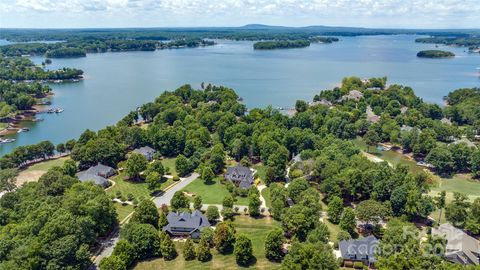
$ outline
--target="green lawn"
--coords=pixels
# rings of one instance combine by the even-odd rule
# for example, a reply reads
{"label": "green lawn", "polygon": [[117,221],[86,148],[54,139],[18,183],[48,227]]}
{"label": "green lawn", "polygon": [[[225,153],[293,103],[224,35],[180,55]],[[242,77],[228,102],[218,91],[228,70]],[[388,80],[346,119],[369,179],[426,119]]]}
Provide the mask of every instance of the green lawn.
{"label": "green lawn", "polygon": [[131,205],[123,205],[119,203],[115,202],[114,205],[118,216],[117,218],[119,222],[121,221],[131,213],[134,211],[134,207]]}
{"label": "green lawn", "polygon": [[[280,265],[269,261],[265,258],[264,245],[266,234],[276,226],[279,224],[271,218],[264,218],[256,219],[243,215],[241,216],[236,216],[233,224],[236,229],[237,233],[244,233],[252,240],[253,248],[253,253],[256,259],[256,263],[248,268],[250,269],[278,269]],[[161,269],[240,269],[245,268],[237,265],[233,254],[224,255],[218,254],[215,249],[211,250],[213,256],[211,261],[203,263],[197,260],[189,261],[185,261],[182,256],[182,252],[183,242],[175,242],[179,256],[174,260],[170,261],[166,261],[161,258],[143,262],[136,265],[134,269],[138,270]]]}
{"label": "green lawn", "polygon": [[270,191],[268,187],[267,187],[262,190],[261,194],[264,198],[266,202],[266,205],[269,209],[271,206],[271,200]]}
{"label": "green lawn", "polygon": [[0,122],[0,130],[2,130],[8,127],[8,123],[4,123]]}
{"label": "green lawn", "polygon": [[450,201],[453,197],[453,192],[458,192],[463,193],[469,196],[472,201],[476,198],[480,197],[480,181],[471,179],[469,175],[462,174],[458,174],[450,178],[439,178],[439,183],[435,186],[431,186],[431,195],[435,195],[439,193],[444,190],[447,192],[447,201]]}
{"label": "green lawn", "polygon": [[149,198],[151,195],[146,183],[142,182],[136,182],[125,180],[125,173],[121,173],[111,178],[115,183],[113,187],[107,190],[107,194],[111,194],[115,195],[117,191],[121,192],[123,196],[127,196],[129,193],[133,194],[136,199],[139,200],[142,198]]}
{"label": "green lawn", "polygon": [[175,162],[176,158],[165,158],[161,160],[161,161],[164,167],[166,168],[168,167],[172,176],[177,176],[177,173],[175,167]]}
{"label": "green lawn", "polygon": [[[221,177],[216,177],[218,178],[213,179],[212,183],[206,184],[200,179],[195,180],[183,189],[184,191],[188,192],[193,193],[202,197],[202,203],[207,204],[221,204],[225,196],[229,194],[228,190],[227,190],[225,185],[221,184],[220,181]],[[244,197],[237,197],[236,200],[235,205],[248,205],[248,198]]]}
{"label": "green lawn", "polygon": [[253,166],[253,168],[257,170],[257,174],[261,181],[264,183],[264,180],[266,176],[266,170],[265,166],[261,163],[259,163]]}
{"label": "green lawn", "polygon": [[63,157],[61,158],[55,159],[42,162],[34,164],[28,167],[25,171],[31,171],[35,170],[42,171],[47,171],[51,168],[55,166],[62,166],[65,161],[71,158],[69,157]]}

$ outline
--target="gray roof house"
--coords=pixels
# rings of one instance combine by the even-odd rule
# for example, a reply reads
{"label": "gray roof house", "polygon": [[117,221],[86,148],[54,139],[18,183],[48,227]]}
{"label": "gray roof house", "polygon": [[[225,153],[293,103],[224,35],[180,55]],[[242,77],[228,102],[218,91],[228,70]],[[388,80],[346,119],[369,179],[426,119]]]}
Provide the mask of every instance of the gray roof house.
{"label": "gray roof house", "polygon": [[370,123],[375,123],[379,121],[380,120],[380,116],[376,115],[373,111],[373,110],[370,105],[368,105],[366,111],[367,117],[367,121],[372,122]]}
{"label": "gray roof house", "polygon": [[358,101],[363,97],[363,93],[357,90],[352,90],[346,95],[342,96],[341,100],[343,101],[348,100],[353,100]]}
{"label": "gray roof house", "polygon": [[116,173],[114,169],[111,167],[99,163],[95,166],[91,167],[88,169],[84,171],[77,173],[77,176],[81,182],[85,182],[90,181],[102,186],[103,188],[108,187],[111,183],[106,179],[112,176]]}
{"label": "gray roof house", "polygon": [[144,146],[136,149],[131,152],[136,153],[143,155],[148,161],[154,160],[153,159],[156,152],[154,149],[148,146]]}
{"label": "gray roof house", "polygon": [[446,223],[441,225],[437,228],[432,228],[432,235],[443,236],[447,241],[446,250],[444,255],[446,260],[451,262],[458,263],[465,265],[471,264],[476,265],[480,265],[480,242],[474,238],[470,236],[463,231],[459,229],[448,223]]}
{"label": "gray roof house", "polygon": [[237,164],[237,166],[233,167],[228,167],[226,173],[224,177],[228,180],[231,181],[239,187],[242,188],[248,189],[253,184],[254,180],[253,173],[250,169],[250,168],[242,166],[241,164]]}
{"label": "gray roof house", "polygon": [[176,212],[170,212],[167,216],[168,225],[164,226],[162,230],[173,236],[190,236],[193,238],[199,238],[201,233],[201,229],[205,227],[211,226],[208,220],[199,210],[196,210],[192,213],[184,212],[180,213]]}
{"label": "gray roof house", "polygon": [[339,248],[343,259],[349,261],[361,261],[365,264],[370,266],[374,264],[376,260],[375,257],[375,252],[378,246],[379,240],[371,234],[370,236],[360,239],[356,239],[344,240],[339,242]]}

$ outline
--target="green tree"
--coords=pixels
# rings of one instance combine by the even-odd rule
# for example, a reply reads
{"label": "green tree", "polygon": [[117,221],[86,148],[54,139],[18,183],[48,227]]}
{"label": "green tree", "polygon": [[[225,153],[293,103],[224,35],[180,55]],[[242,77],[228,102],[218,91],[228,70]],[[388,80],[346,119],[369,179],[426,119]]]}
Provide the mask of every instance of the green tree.
{"label": "green tree", "polygon": [[121,232],[121,238],[126,240],[131,243],[136,251],[138,259],[145,259],[158,256],[160,255],[160,240],[159,236],[155,227],[149,224],[142,224],[134,222],[129,222],[123,229]]}
{"label": "green tree", "polygon": [[116,256],[122,260],[125,264],[127,268],[128,267],[132,265],[135,260],[136,255],[136,251],[135,251],[133,246],[126,240],[122,239],[117,242],[117,243],[114,248],[112,255]]}
{"label": "green tree", "polygon": [[302,100],[297,100],[295,104],[295,108],[297,112],[303,112],[307,110],[308,109],[308,105],[307,102],[306,102]]}
{"label": "green tree", "polygon": [[215,176],[212,170],[209,166],[205,166],[203,169],[202,174],[201,176],[203,181],[206,183],[211,183]]}
{"label": "green tree", "polygon": [[142,155],[137,153],[132,153],[127,160],[125,164],[125,169],[130,178],[133,178],[134,180],[138,180],[140,176],[140,173],[146,170],[147,168],[148,162],[146,158]]}
{"label": "green tree", "polygon": [[436,207],[440,210],[439,215],[438,222],[440,223],[441,221],[442,211],[446,206],[446,191],[442,190],[435,198]]}
{"label": "green tree", "polygon": [[189,208],[189,200],[182,191],[176,191],[173,196],[170,202],[170,204],[173,210],[176,210],[184,208]]}
{"label": "green tree", "polygon": [[330,233],[328,227],[322,222],[321,222],[317,224],[315,229],[310,231],[307,236],[307,242],[314,243],[320,242],[325,244],[328,243]]}
{"label": "green tree", "polygon": [[156,172],[155,171],[148,173],[148,174],[145,180],[145,181],[147,184],[149,190],[152,191],[156,190],[160,185],[161,180],[161,176]]}
{"label": "green tree", "polygon": [[206,239],[202,238],[201,237],[199,244],[197,245],[196,254],[198,260],[202,262],[205,262],[210,260],[212,256],[211,253],[210,249],[210,245],[208,241]]}
{"label": "green tree", "polygon": [[136,222],[141,223],[150,224],[155,227],[157,227],[159,223],[159,214],[157,209],[155,205],[152,200],[146,199],[145,199],[140,202],[132,216],[131,221],[132,222]]}
{"label": "green tree", "polygon": [[260,209],[261,201],[258,195],[256,194],[251,194],[249,197],[249,203],[248,207],[249,213],[251,216],[258,216],[260,213]]}
{"label": "green tree", "polygon": [[480,178],[480,150],[476,150],[472,153],[470,163],[471,165],[472,177],[476,178]]}
{"label": "green tree", "polygon": [[309,184],[308,183],[305,179],[301,178],[300,178],[292,181],[287,188],[287,190],[288,196],[294,200],[294,202],[296,202],[300,201],[301,197],[301,193],[309,188]]}
{"label": "green tree", "polygon": [[125,262],[120,258],[114,255],[111,255],[111,256],[103,258],[100,262],[99,266],[100,270],[126,270],[127,268]]}
{"label": "green tree", "polygon": [[380,142],[380,138],[377,132],[373,129],[369,129],[365,135],[363,136],[364,140],[367,145],[367,150],[368,152],[371,146],[375,146]]}
{"label": "green tree", "polygon": [[294,242],[288,253],[282,262],[282,269],[330,269],[334,270],[339,268],[330,246],[327,244],[323,244],[319,243],[313,244],[310,243],[302,244],[298,242]]}
{"label": "green tree", "polygon": [[190,162],[185,156],[181,155],[179,155],[175,161],[175,167],[178,174],[178,175],[182,177],[188,175],[191,171],[191,166]]}
{"label": "green tree", "polygon": [[206,212],[206,216],[209,221],[213,223],[214,222],[220,217],[220,215],[217,207],[213,205],[209,205]]}
{"label": "green tree", "polygon": [[198,195],[194,197],[193,204],[194,209],[199,210],[202,208],[202,197],[199,195]]}
{"label": "green tree", "polygon": [[389,210],[381,203],[377,201],[373,200],[366,200],[359,203],[356,208],[355,211],[356,216],[360,221],[364,221],[368,224],[373,224],[375,225],[386,217],[388,216]]}
{"label": "green tree", "polygon": [[165,260],[172,260],[177,256],[177,252],[176,250],[173,242],[168,235],[161,241],[161,247],[160,245],[161,251],[161,253]]}
{"label": "green tree", "polygon": [[183,256],[186,261],[189,261],[195,259],[196,256],[193,242],[191,238],[188,238],[185,243],[183,247]]}
{"label": "green tree", "polygon": [[235,232],[233,228],[230,223],[224,222],[220,222],[217,226],[214,232],[213,241],[216,248],[220,253],[225,254],[231,251],[232,248],[235,241]]}
{"label": "green tree", "polygon": [[454,166],[454,160],[450,151],[447,147],[442,146],[438,146],[438,147],[432,149],[427,156],[426,161],[431,164],[442,174],[449,174],[453,172]]}
{"label": "green tree", "polygon": [[233,208],[234,201],[232,196],[229,194],[225,196],[223,200],[222,205],[224,207]]}
{"label": "green tree", "polygon": [[65,174],[73,177],[77,173],[78,169],[75,161],[69,159],[65,161],[62,167],[62,171],[64,175]]}
{"label": "green tree", "polygon": [[252,243],[250,239],[245,235],[241,234],[236,238],[234,246],[234,253],[236,260],[239,265],[247,265],[253,257],[253,252]]}
{"label": "green tree", "polygon": [[4,170],[0,170],[0,191],[5,191],[9,192],[14,190],[16,187],[16,180],[18,173],[17,169],[2,169]]}
{"label": "green tree", "polygon": [[282,229],[276,228],[274,230],[270,231],[269,232],[266,237],[265,244],[265,255],[267,259],[274,261],[280,261],[283,257],[284,253],[283,252],[283,246],[285,239]]}
{"label": "green tree", "polygon": [[59,143],[58,145],[57,143],[56,150],[58,153],[64,153],[66,149],[65,146],[65,144],[61,143]]}
{"label": "green tree", "polygon": [[340,220],[343,210],[343,201],[340,197],[336,196],[334,196],[330,198],[328,205],[328,211],[327,211],[330,221],[335,224],[338,224]]}
{"label": "green tree", "polygon": [[468,212],[467,212],[470,205],[470,204],[466,195],[456,192],[454,194],[454,199],[446,208],[446,219],[450,222],[455,226],[459,227],[463,227],[468,217]]}
{"label": "green tree", "polygon": [[168,221],[166,215],[164,211],[160,211],[158,222],[158,228],[161,229],[165,226],[168,225]]}
{"label": "green tree", "polygon": [[353,235],[355,232],[356,225],[355,218],[355,213],[353,209],[349,207],[345,207],[347,208],[344,208],[343,213],[341,217],[339,225],[342,230],[346,231],[351,235]]}
{"label": "green tree", "polygon": [[158,173],[160,176],[161,178],[165,173],[165,169],[161,161],[159,160],[154,160],[154,161],[149,164],[148,163],[147,170],[149,173],[154,172]]}

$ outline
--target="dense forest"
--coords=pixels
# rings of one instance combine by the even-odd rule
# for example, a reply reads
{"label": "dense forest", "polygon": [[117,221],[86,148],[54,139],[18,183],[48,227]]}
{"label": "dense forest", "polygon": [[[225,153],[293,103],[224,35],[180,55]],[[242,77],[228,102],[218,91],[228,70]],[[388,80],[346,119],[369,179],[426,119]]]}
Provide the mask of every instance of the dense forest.
{"label": "dense forest", "polygon": [[167,49],[171,48],[208,46],[215,45],[213,41],[198,39],[182,39],[163,42],[155,40],[141,40],[119,39],[107,39],[101,38],[97,39],[91,38],[76,39],[65,42],[49,43],[20,43],[0,46],[0,53],[6,56],[39,55],[43,55],[50,58],[83,57],[88,53],[112,52],[129,51],[153,51],[157,49]]}
{"label": "dense forest", "polygon": [[49,93],[51,92],[51,88],[49,86],[38,83],[27,84],[25,83],[17,83],[15,84],[8,81],[0,80],[0,118],[2,118],[13,115],[20,110],[26,110],[31,109],[33,105],[37,104],[37,99],[45,97]]}
{"label": "dense forest", "polygon": [[455,54],[451,52],[447,51],[437,50],[424,50],[417,53],[417,57],[424,58],[450,58],[455,56]]}
{"label": "dense forest", "polygon": [[263,41],[255,42],[252,47],[256,50],[267,50],[277,49],[298,48],[302,48],[310,46],[310,41],[308,40],[290,40],[286,41]]}
{"label": "dense forest", "polygon": [[[436,202],[441,199],[427,195],[430,181],[428,174],[413,174],[403,165],[393,168],[386,163],[371,163],[350,140],[362,135],[371,146],[381,142],[391,142],[420,158],[426,158],[441,171],[446,155],[453,163],[452,170],[470,171],[478,176],[480,150],[462,143],[450,144],[455,138],[477,136],[478,118],[464,110],[478,102],[479,89],[460,89],[447,96],[449,106],[443,109],[437,105],[423,102],[408,86],[386,84],[386,78],[372,78],[367,81],[352,77],[343,79],[341,87],[320,92],[311,104],[301,100],[295,103],[296,113],[290,117],[270,107],[246,109],[233,89],[209,85],[202,90],[194,90],[189,84],[172,91],[166,91],[153,101],[128,114],[116,124],[94,132],[86,129],[77,140],[65,142],[64,151],[70,151],[73,162],[51,170],[36,183],[30,183],[0,198],[0,268],[23,269],[27,263],[41,269],[83,269],[88,263],[88,250],[94,243],[96,237],[103,235],[115,225],[115,214],[110,201],[98,187],[80,183],[72,176],[76,171],[100,163],[116,167],[125,161],[134,160],[135,155],[126,158],[130,150],[148,144],[165,157],[177,157],[176,168],[181,176],[197,171],[202,175],[223,173],[227,155],[244,164],[262,162],[265,166],[265,182],[271,189],[271,215],[281,223],[276,248],[268,249],[266,256],[271,260],[280,261],[285,269],[309,268],[337,269],[338,265],[331,251],[328,229],[321,221],[321,198],[328,204],[329,218],[343,229],[338,240],[356,237],[354,218],[374,226],[373,233],[380,238],[383,245],[402,243],[406,244],[393,253],[379,253],[377,266],[381,269],[458,269],[437,256],[428,256],[420,252],[428,242],[420,242],[419,231],[409,222],[425,220],[434,209],[446,207]],[[175,257],[175,249],[170,240],[158,232],[159,217],[147,218],[152,211],[138,212],[122,232],[122,248],[134,246],[131,257],[121,257],[122,250],[102,263],[105,270],[110,263],[129,265],[135,261],[161,256]],[[468,202],[459,194],[446,209],[448,220],[473,233],[479,233],[480,221],[475,211],[480,201]],[[55,147],[49,141],[35,145],[18,148],[0,159],[0,167],[5,171],[14,170],[29,160],[52,156]],[[290,171],[291,183],[285,189],[286,167],[292,156],[299,153],[302,160]],[[215,234],[233,233],[228,223],[219,223]],[[285,240],[285,235],[292,245],[287,256],[278,251]],[[452,125],[440,121],[452,111],[460,116],[451,119]],[[413,230],[408,239],[399,239],[405,225]],[[387,229],[381,229],[376,225],[383,220],[390,220]],[[216,239],[213,244],[221,252],[226,246]],[[210,250],[210,244],[201,240],[198,246]],[[380,118],[371,118],[366,112],[368,107]],[[293,201],[293,206],[287,208],[287,197]],[[440,151],[449,151],[447,155],[431,154]],[[463,208],[462,217],[454,214]],[[250,191],[249,198],[259,197]],[[175,210],[184,206],[172,204]],[[139,120],[148,125],[139,127]],[[250,216],[255,213],[249,204]],[[404,125],[412,128],[403,131]]]}
{"label": "dense forest", "polygon": [[79,79],[83,75],[83,71],[78,69],[72,68],[64,68],[57,70],[45,70],[41,67],[35,65],[30,59],[21,57],[12,57],[14,58],[4,57],[0,56],[0,80],[14,80],[18,81],[29,80],[58,80]]}
{"label": "dense forest", "polygon": [[451,45],[467,47],[471,50],[474,50],[480,48],[480,38],[477,34],[472,36],[468,36],[452,37],[436,36],[424,38],[418,38],[414,41],[421,43],[427,43],[440,44]]}

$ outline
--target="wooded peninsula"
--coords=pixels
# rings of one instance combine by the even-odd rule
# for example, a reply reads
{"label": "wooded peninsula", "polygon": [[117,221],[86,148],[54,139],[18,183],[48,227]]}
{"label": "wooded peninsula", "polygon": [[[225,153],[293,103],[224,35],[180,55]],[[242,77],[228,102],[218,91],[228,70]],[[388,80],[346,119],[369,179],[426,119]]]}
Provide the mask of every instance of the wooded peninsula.
{"label": "wooded peninsula", "polygon": [[425,50],[417,53],[417,57],[424,58],[450,58],[455,57],[455,54],[451,52],[447,51],[437,50]]}

